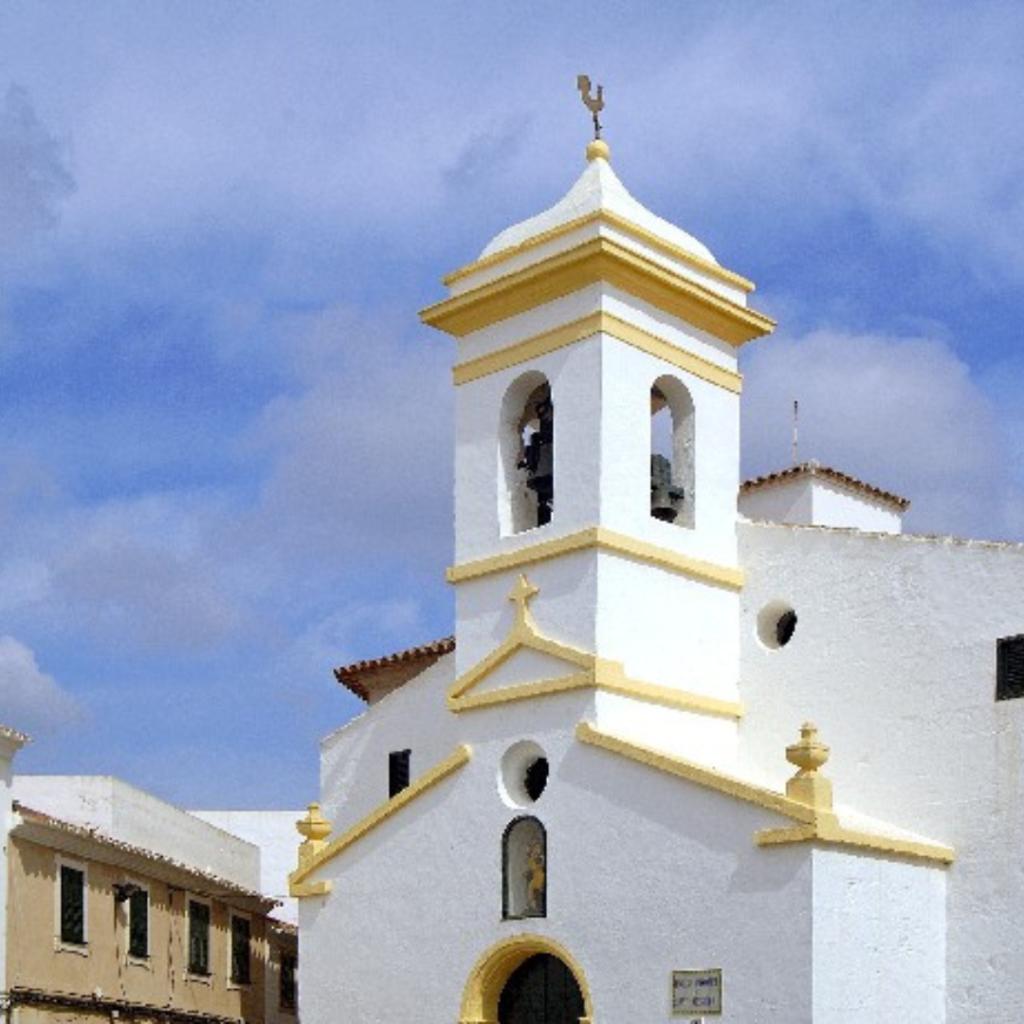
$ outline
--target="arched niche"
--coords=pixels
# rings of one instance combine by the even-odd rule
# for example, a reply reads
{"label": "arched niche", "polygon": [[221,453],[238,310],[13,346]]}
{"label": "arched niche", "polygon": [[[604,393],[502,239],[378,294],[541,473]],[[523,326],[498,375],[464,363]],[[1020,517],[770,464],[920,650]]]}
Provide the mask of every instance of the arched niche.
{"label": "arched niche", "polygon": [[545,936],[522,934],[509,937],[492,947],[480,957],[471,972],[464,990],[459,1018],[460,1024],[498,1024],[498,1009],[502,991],[511,975],[528,959],[539,954],[548,954],[557,958],[569,969],[577,983],[583,998],[584,1014],[578,1024],[593,1024],[593,1007],[590,988],[581,965],[563,945]]}
{"label": "arched niche", "polygon": [[547,916],[547,857],[546,832],[542,823],[534,817],[525,816],[514,819],[507,827],[502,839],[503,889],[503,917],[516,919]]}
{"label": "arched niche", "polygon": [[651,416],[651,515],[659,520],[692,529],[695,521],[695,412],[692,397],[686,386],[676,377],[666,374],[655,381],[650,390]]}
{"label": "arched niche", "polygon": [[544,525],[551,520],[554,500],[554,411],[549,380],[539,371],[529,371],[516,379],[508,388],[503,399],[499,432],[499,518],[501,533],[505,535],[518,533]]}

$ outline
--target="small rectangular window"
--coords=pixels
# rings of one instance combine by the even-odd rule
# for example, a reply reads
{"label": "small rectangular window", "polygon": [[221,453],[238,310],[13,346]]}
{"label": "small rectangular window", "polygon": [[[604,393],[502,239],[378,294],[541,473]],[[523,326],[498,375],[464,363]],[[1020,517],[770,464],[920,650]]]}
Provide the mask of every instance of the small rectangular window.
{"label": "small rectangular window", "polygon": [[297,955],[282,951],[280,955],[280,1008],[288,1010],[294,1010],[296,1006],[297,990]]}
{"label": "small rectangular window", "polygon": [[128,951],[130,956],[137,958],[148,958],[149,954],[148,940],[149,936],[149,892],[143,888],[138,888],[130,894],[128,901],[129,932]]}
{"label": "small rectangular window", "polygon": [[250,921],[246,918],[233,915],[231,919],[231,982],[238,984],[249,984],[251,980],[250,963],[251,942]]}
{"label": "small rectangular window", "polygon": [[189,940],[188,953],[188,969],[190,973],[200,975],[210,975],[210,908],[208,904],[190,899],[188,906],[188,936]]}
{"label": "small rectangular window", "polygon": [[408,787],[410,783],[410,771],[411,749],[390,752],[389,757],[389,797],[393,797]]}
{"label": "small rectangular window", "polygon": [[1024,697],[1024,635],[1018,635],[997,640],[997,684],[996,699],[1000,701]]}
{"label": "small rectangular window", "polygon": [[84,870],[68,864],[60,864],[60,940],[64,943],[79,945],[84,945],[86,941],[85,914],[85,903],[86,891]]}

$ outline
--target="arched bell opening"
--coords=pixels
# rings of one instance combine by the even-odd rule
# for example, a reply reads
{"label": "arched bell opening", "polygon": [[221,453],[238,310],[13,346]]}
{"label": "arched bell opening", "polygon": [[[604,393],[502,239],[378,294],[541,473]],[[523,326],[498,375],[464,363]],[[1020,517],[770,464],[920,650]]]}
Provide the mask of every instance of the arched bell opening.
{"label": "arched bell opening", "polygon": [[512,534],[546,525],[552,518],[555,495],[554,414],[550,383],[544,375],[535,370],[518,377],[507,390],[502,403],[499,458],[501,463],[499,477],[503,493],[499,505],[499,516],[502,535]]}
{"label": "arched bell opening", "polygon": [[667,374],[655,381],[650,391],[651,428],[650,476],[651,480],[650,515],[661,521],[689,528],[695,525],[695,418],[693,401],[689,391],[681,381]]}
{"label": "arched bell opening", "polygon": [[[537,935],[515,935],[499,943],[486,952],[473,968],[464,991],[460,1015],[460,1024],[519,1024],[512,1014],[525,1012],[518,1004],[521,998],[530,999],[530,987],[536,987],[537,975],[543,976],[546,982],[554,980],[555,1005],[548,1024],[592,1024],[593,1010],[590,989],[581,966],[563,946],[549,938]],[[543,956],[551,959],[542,962],[535,959]],[[513,977],[522,969],[518,978]]]}

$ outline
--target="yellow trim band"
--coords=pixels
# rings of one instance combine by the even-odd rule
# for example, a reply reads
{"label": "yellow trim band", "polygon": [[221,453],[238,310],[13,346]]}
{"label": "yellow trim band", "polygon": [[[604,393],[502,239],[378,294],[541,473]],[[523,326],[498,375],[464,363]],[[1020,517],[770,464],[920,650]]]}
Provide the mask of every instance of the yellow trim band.
{"label": "yellow trim band", "polygon": [[812,823],[816,814],[812,809],[775,792],[732,777],[716,770],[676,756],[659,752],[602,731],[588,722],[581,722],[576,728],[576,737],[580,742],[601,748],[660,771],[668,773],[803,823]]}
{"label": "yellow trim band", "polygon": [[589,722],[581,722],[575,731],[578,741],[618,754],[636,762],[752,804],[799,822],[797,826],[757,831],[754,836],[755,844],[761,847],[816,841],[870,851],[884,855],[905,857],[946,865],[954,862],[955,852],[948,846],[916,840],[904,840],[885,835],[849,829],[842,825],[834,813],[820,811],[775,792],[735,778],[717,770],[682,758],[657,751],[599,730]]}
{"label": "yellow trim band", "polygon": [[771,332],[776,324],[771,318],[739,304],[607,238],[598,237],[422,310],[421,321],[455,336],[464,336],[601,281],[618,288],[735,346]]}
{"label": "yellow trim band", "polygon": [[833,815],[821,815],[815,823],[791,828],[758,831],[755,835],[755,841],[758,846],[783,845],[814,841],[859,848],[878,853],[918,859],[945,865],[953,863],[956,855],[952,848],[938,844],[902,839],[844,828]]}
{"label": "yellow trim band", "polygon": [[637,559],[700,581],[739,591],[745,583],[742,570],[703,561],[600,527],[589,527],[572,534],[535,544],[513,551],[468,562],[449,568],[446,574],[447,581],[453,584],[547,560],[577,551],[593,548]]}
{"label": "yellow trim band", "polygon": [[449,757],[437,764],[400,793],[390,799],[330,843],[308,862],[289,875],[289,895],[300,897],[317,893],[306,891],[313,886],[330,883],[306,882],[311,874],[392,816],[412,801],[462,767],[471,760],[472,750],[468,745],[459,745]]}
{"label": "yellow trim band", "polygon": [[448,286],[470,275],[504,262],[592,223],[604,223],[623,230],[656,249],[745,292],[755,291],[755,284],[738,274],[669,242],[621,215],[605,210],[599,210],[529,238],[515,246],[504,249],[460,268],[444,277],[442,283]]}
{"label": "yellow trim band", "polygon": [[523,340],[488,354],[457,364],[453,368],[453,383],[458,386],[524,363],[602,333],[609,335],[637,349],[671,364],[703,380],[737,394],[742,391],[742,378],[740,374],[730,371],[604,311],[599,311],[557,328]]}

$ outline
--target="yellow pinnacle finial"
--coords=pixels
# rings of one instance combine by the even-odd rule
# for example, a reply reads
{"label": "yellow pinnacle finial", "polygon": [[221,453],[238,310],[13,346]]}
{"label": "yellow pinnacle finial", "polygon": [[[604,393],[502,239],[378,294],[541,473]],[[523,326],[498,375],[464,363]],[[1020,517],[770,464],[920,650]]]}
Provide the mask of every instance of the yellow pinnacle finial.
{"label": "yellow pinnacle finial", "polygon": [[817,772],[828,760],[831,748],[817,739],[817,728],[814,723],[806,722],[801,727],[801,739],[786,748],[786,759],[799,770],[787,783],[786,792],[790,799],[820,811],[832,811],[832,783]]}
{"label": "yellow pinnacle finial", "polygon": [[595,139],[588,144],[586,151],[586,155],[588,162],[598,159],[602,159],[606,161],[610,161],[610,149],[607,143],[601,139]]}
{"label": "yellow pinnacle finial", "polygon": [[313,802],[308,805],[308,811],[306,817],[296,822],[296,829],[304,837],[304,841],[299,846],[298,855],[300,867],[307,863],[322,850],[331,831],[331,824],[321,813],[319,803]]}

